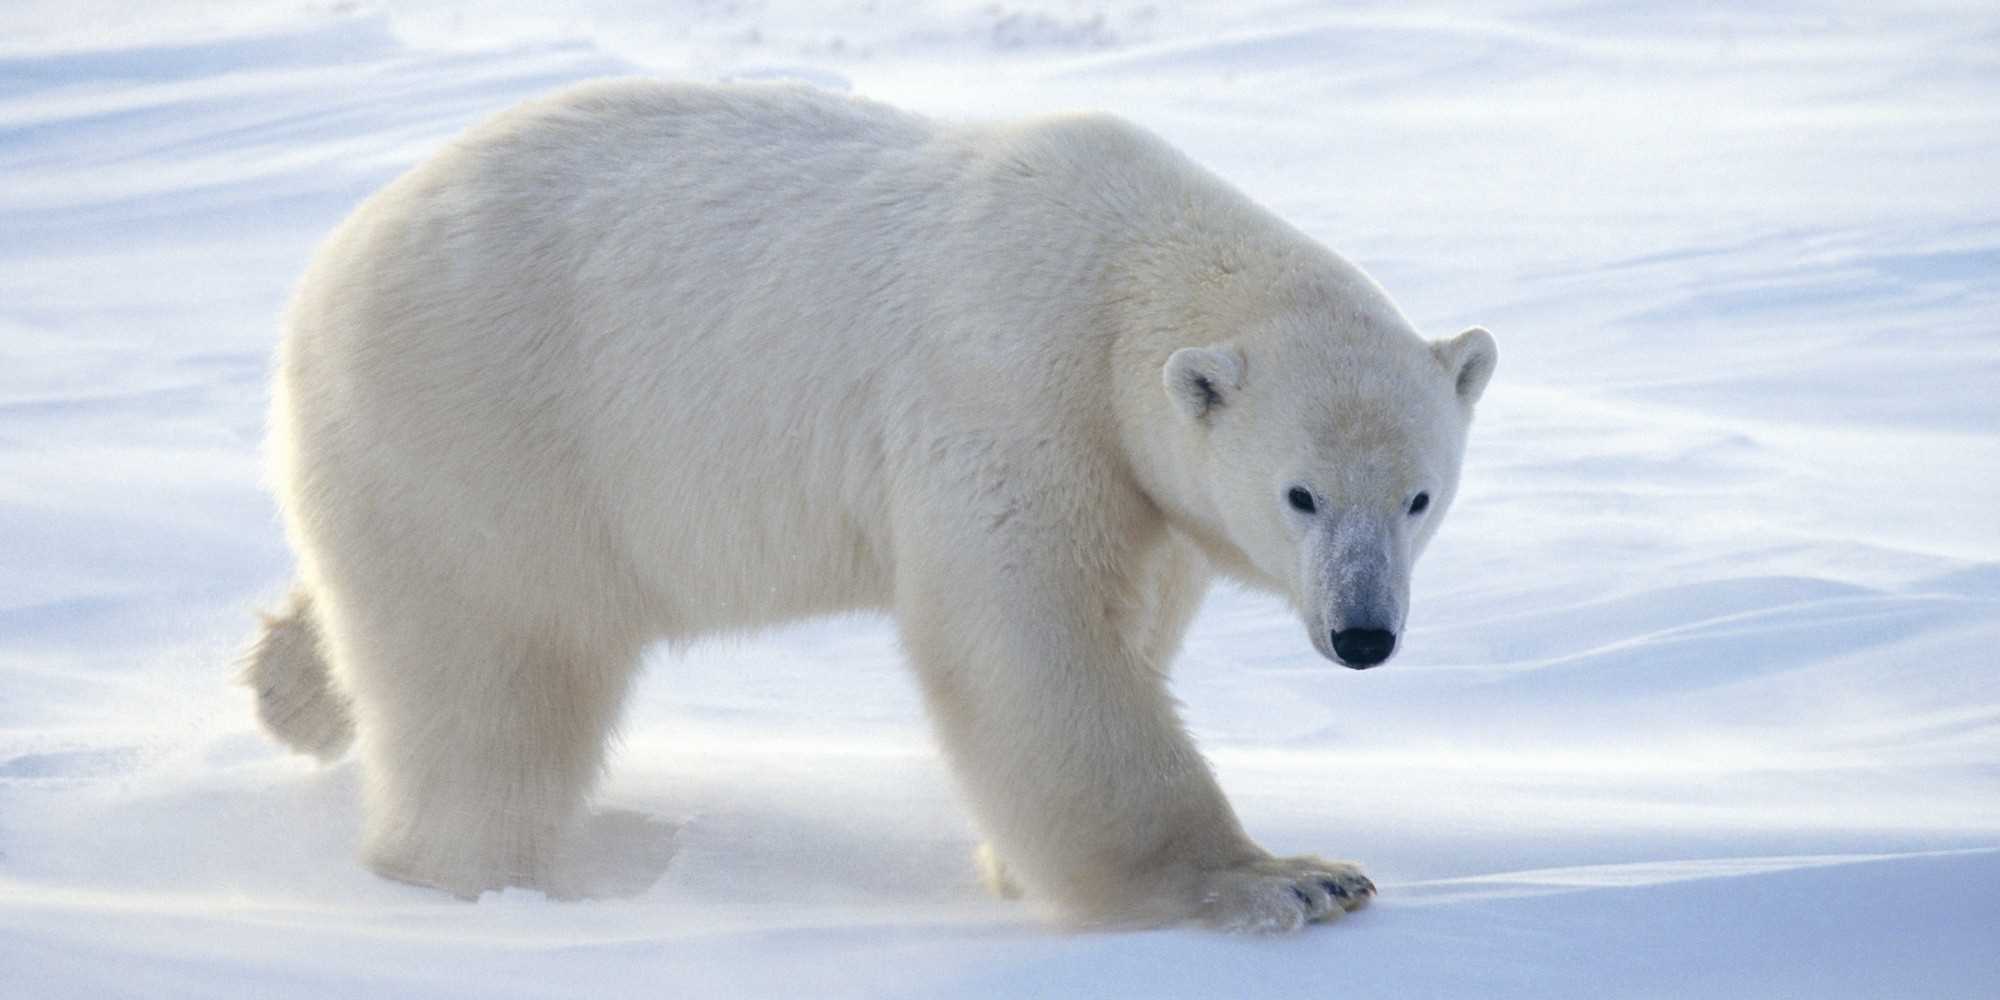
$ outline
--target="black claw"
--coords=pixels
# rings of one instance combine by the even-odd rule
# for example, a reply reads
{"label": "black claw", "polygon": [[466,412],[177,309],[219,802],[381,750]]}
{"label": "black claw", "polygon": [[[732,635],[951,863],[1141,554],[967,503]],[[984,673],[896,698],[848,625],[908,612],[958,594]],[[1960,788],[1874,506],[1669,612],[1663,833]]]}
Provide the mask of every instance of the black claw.
{"label": "black claw", "polygon": [[1309,897],[1298,887],[1294,886],[1292,890],[1296,898],[1300,905],[1308,909],[1312,908]]}
{"label": "black claw", "polygon": [[1338,899],[1346,899],[1350,897],[1350,891],[1333,880],[1324,880],[1319,883],[1329,894]]}

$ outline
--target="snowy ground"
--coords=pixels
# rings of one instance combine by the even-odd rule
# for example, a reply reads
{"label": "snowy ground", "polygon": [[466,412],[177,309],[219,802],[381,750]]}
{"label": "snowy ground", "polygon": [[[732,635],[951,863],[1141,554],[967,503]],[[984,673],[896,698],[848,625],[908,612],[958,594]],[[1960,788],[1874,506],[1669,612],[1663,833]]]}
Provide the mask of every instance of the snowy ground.
{"label": "snowy ground", "polygon": [[[0,10],[0,989],[5,997],[414,995],[1683,996],[2000,996],[2000,183],[2000,12],[1978,2],[1891,15],[1868,3],[1730,12],[1591,0],[1432,13],[1260,1],[1187,13],[1156,4],[929,4],[887,20],[869,3],[590,3],[557,18],[537,4],[312,5],[15,0]],[[1379,905],[1335,926],[1276,941],[1197,934],[1056,935],[974,885],[967,828],[882,620],[831,621],[653,663],[591,830],[608,898],[566,905],[516,891],[469,905],[372,877],[357,866],[353,765],[319,769],[261,738],[228,664],[257,604],[282,590],[289,560],[259,479],[258,442],[275,313],[315,240],[364,194],[476,117],[575,77],[634,71],[697,78],[795,76],[955,117],[1106,107],[1152,127],[1376,274],[1427,332],[1487,324],[1503,343],[1502,371],[1482,407],[1462,498],[1420,572],[1406,654],[1362,675],[1321,663],[1274,601],[1218,591],[1195,626],[1176,685],[1245,822],[1269,847],[1362,859],[1384,888]]]}

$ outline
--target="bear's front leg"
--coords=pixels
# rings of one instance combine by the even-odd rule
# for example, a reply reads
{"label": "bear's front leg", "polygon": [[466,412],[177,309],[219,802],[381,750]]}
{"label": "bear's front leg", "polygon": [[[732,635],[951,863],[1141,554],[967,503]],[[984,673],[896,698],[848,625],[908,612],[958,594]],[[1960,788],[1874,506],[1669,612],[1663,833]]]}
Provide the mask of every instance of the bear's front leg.
{"label": "bear's front leg", "polygon": [[1069,920],[1136,927],[1191,922],[1226,930],[1287,931],[1363,906],[1375,888],[1354,866],[1310,857],[1275,858],[1250,841],[1176,715],[1160,664],[1148,663],[1117,602],[1117,588],[1099,586],[1069,553],[962,553],[899,578],[899,618],[944,749],[983,829],[991,838],[991,874],[1005,858],[1006,875],[1035,898],[1051,901]]}

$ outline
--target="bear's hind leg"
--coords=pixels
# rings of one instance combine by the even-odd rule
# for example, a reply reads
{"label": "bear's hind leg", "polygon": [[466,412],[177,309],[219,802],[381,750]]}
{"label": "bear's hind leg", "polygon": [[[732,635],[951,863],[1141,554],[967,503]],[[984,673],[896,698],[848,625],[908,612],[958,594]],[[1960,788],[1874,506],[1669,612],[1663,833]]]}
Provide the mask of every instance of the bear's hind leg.
{"label": "bear's hind leg", "polygon": [[424,629],[406,619],[357,633],[371,638],[361,648],[340,650],[351,662],[365,793],[364,862],[381,875],[473,897],[486,890],[518,885],[565,896],[582,893],[567,875],[562,853],[571,840],[599,773],[638,651],[524,637],[516,628],[460,620],[454,627]]}

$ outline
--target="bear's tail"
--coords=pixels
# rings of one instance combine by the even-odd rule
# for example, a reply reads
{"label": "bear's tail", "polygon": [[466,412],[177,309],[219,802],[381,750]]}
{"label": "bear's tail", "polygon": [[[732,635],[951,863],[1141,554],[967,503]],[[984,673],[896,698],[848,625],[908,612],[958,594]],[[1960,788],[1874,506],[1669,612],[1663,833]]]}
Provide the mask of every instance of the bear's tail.
{"label": "bear's tail", "polygon": [[258,714],[265,728],[296,752],[310,754],[325,762],[338,758],[351,743],[354,733],[348,698],[335,687],[322,648],[309,593],[296,585],[283,608],[274,614],[262,615],[262,628],[242,662],[241,681],[256,693]]}

